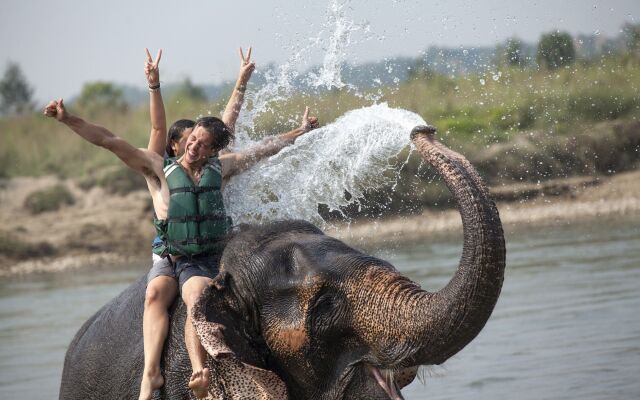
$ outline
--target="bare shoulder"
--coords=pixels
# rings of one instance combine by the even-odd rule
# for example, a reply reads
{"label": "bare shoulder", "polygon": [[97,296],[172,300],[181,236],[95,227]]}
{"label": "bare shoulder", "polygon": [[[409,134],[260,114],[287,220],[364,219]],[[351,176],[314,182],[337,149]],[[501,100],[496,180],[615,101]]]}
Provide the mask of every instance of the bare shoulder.
{"label": "bare shoulder", "polygon": [[242,158],[243,153],[233,152],[226,152],[226,153],[219,155],[218,158],[220,162],[223,177],[228,177],[232,175],[236,172],[238,165]]}
{"label": "bare shoulder", "polygon": [[241,153],[237,152],[235,152],[227,151],[222,154],[219,154],[218,158],[220,161],[221,162],[227,162],[231,160],[235,160],[239,155]]}
{"label": "bare shoulder", "polygon": [[223,169],[228,168],[233,165],[241,158],[242,154],[243,153],[237,152],[228,152],[218,156],[218,158],[221,164]]}
{"label": "bare shoulder", "polygon": [[153,151],[149,150],[145,148],[139,148],[138,150],[142,156],[146,161],[140,171],[144,176],[147,180],[151,180],[159,186],[160,186],[160,176],[163,176],[164,158],[159,155]]}

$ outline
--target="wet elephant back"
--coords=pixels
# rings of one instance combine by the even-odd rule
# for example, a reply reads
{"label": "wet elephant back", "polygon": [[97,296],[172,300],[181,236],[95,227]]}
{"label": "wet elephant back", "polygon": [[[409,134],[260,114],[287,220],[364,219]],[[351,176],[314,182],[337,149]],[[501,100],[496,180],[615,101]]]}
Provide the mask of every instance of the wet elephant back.
{"label": "wet elephant back", "polygon": [[66,355],[60,391],[60,399],[122,399],[137,398],[143,367],[142,319],[147,276],[143,276],[103,307],[83,325],[71,343]]}
{"label": "wet elephant back", "polygon": [[162,390],[162,398],[174,400],[183,399],[189,399],[188,381],[192,372],[190,361],[185,344],[184,335],[184,326],[186,318],[186,306],[182,300],[178,299],[170,309],[170,325],[168,335],[165,343],[161,366],[165,380],[165,384]]}

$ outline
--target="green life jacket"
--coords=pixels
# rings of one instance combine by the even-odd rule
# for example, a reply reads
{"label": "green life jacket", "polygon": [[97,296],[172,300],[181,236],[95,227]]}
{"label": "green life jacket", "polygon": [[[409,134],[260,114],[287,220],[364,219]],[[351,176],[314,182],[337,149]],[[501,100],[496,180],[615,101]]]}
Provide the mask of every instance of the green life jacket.
{"label": "green life jacket", "polygon": [[220,162],[218,158],[210,158],[203,167],[203,171],[199,184],[195,185],[191,178],[175,159],[165,159],[164,171],[170,194],[167,220],[154,219],[154,225],[163,245],[153,247],[154,253],[163,256],[169,254],[174,255],[193,256],[213,253],[222,249],[220,239],[226,235],[231,226],[231,220],[226,216],[221,189],[222,179]]}

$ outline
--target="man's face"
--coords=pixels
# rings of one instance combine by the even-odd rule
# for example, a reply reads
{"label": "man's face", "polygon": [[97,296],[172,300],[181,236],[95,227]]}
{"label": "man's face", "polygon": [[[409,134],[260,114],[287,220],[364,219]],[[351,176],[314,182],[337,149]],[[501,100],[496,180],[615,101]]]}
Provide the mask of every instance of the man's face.
{"label": "man's face", "polygon": [[209,158],[212,153],[212,144],[213,140],[212,135],[203,128],[199,126],[196,126],[187,139],[184,156],[187,163],[192,164],[201,162]]}

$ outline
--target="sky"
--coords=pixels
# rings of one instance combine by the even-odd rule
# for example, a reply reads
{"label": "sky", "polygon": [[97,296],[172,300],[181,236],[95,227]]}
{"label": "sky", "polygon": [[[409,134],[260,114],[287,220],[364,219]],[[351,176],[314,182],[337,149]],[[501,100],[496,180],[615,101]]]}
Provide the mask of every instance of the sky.
{"label": "sky", "polygon": [[[640,23],[640,0],[567,0],[511,1],[495,0],[472,1],[380,0],[265,0],[244,2],[220,0],[114,0],[106,1],[84,0],[3,0],[3,10],[0,16],[0,67],[3,72],[9,62],[17,62],[35,91],[34,96],[40,104],[50,99],[77,95],[85,82],[101,80],[144,87],[144,48],[148,47],[153,54],[162,47],[161,76],[162,82],[174,82],[189,77],[197,84],[216,83],[235,79],[239,64],[238,47],[252,45],[258,71],[261,65],[291,63],[300,68],[323,62],[332,36],[336,37],[342,59],[353,64],[397,56],[417,56],[431,45],[454,47],[492,46],[513,36],[535,44],[542,33],[557,29],[574,34],[596,32],[604,36],[616,36],[624,22]],[[336,17],[344,31],[342,36],[336,34]]]}

